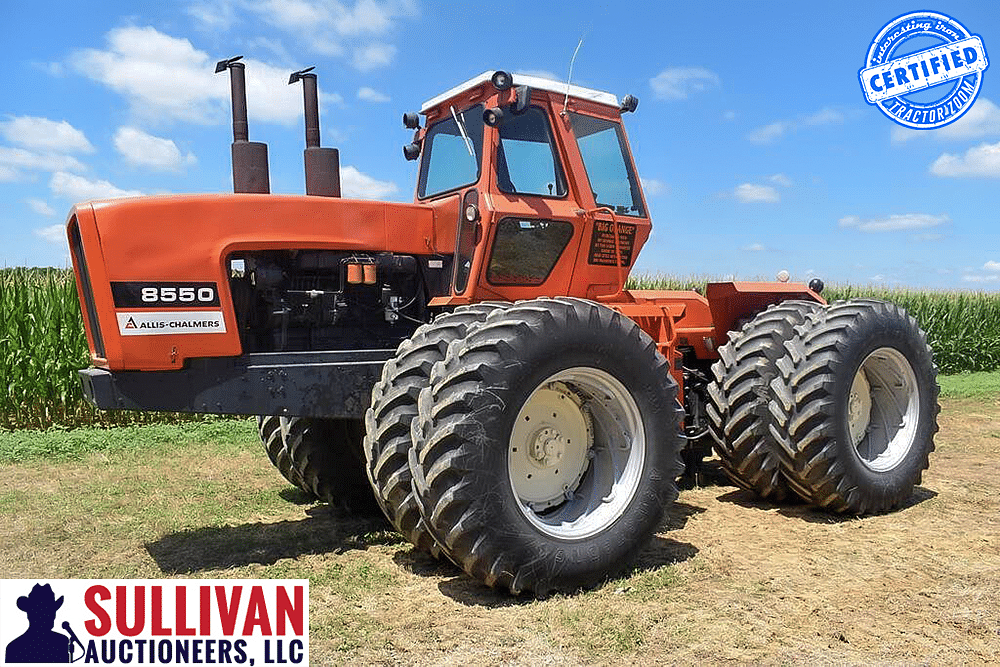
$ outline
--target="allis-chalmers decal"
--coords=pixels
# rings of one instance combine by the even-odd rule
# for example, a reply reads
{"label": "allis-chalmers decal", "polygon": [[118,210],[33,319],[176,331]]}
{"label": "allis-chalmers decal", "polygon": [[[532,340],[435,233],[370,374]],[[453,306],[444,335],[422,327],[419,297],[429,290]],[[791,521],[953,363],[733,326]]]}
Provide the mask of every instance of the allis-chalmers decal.
{"label": "allis-chalmers decal", "polygon": [[226,328],[223,313],[219,311],[188,311],[154,312],[146,311],[142,312],[118,312],[117,316],[120,334],[124,336],[141,335],[190,334],[205,333],[226,333]]}

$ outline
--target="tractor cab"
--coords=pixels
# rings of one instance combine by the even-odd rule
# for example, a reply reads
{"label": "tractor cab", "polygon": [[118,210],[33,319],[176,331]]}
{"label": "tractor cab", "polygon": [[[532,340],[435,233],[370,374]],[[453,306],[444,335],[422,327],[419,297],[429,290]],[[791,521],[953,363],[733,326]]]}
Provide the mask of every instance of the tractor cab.
{"label": "tractor cab", "polygon": [[420,162],[414,201],[442,211],[456,211],[455,250],[450,294],[438,297],[431,305],[453,305],[491,299],[515,301],[550,293],[597,299],[619,294],[635,258],[650,233],[651,224],[622,123],[622,113],[636,109],[637,99],[629,95],[622,103],[612,94],[540,78],[497,71],[484,73],[424,103],[420,111],[426,122],[421,128],[418,114],[404,114],[404,127],[417,130],[412,142],[404,147],[404,156]]}

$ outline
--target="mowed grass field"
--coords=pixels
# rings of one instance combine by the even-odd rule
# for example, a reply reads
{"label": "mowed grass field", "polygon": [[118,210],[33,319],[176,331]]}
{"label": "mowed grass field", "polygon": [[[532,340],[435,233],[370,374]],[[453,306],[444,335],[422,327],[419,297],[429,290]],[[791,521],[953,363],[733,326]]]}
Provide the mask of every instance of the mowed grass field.
{"label": "mowed grass field", "polygon": [[546,599],[512,598],[482,587],[448,564],[415,552],[380,520],[337,515],[286,485],[262,453],[253,422],[248,420],[0,433],[0,569],[6,577],[57,578],[64,577],[309,578],[312,664],[523,665],[631,664],[984,664],[997,662],[1000,646],[1000,372],[942,378],[941,429],[929,469],[909,506],[888,515],[847,519],[798,505],[763,503],[725,483],[681,492],[634,572],[592,591]]}

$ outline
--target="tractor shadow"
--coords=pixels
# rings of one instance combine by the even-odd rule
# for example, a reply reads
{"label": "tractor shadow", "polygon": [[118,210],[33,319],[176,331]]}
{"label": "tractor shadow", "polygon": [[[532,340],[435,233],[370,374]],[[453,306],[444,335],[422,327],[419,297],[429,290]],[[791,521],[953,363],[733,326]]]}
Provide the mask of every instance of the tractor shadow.
{"label": "tractor shadow", "polygon": [[[398,565],[420,575],[449,577],[437,584],[441,593],[466,606],[490,608],[500,608],[526,605],[551,596],[537,596],[529,595],[513,596],[505,592],[489,588],[461,572],[445,558],[435,560],[432,556],[411,550],[396,553],[394,559]],[[706,509],[676,501],[669,507],[661,524],[650,542],[640,553],[634,566],[620,576],[630,577],[689,560],[699,553],[698,548],[689,543],[663,537],[662,533],[682,529],[690,517],[702,513]]]}
{"label": "tractor shadow", "polygon": [[[825,524],[836,524],[866,520],[878,515],[862,516],[839,514],[820,509],[797,498],[776,502],[760,498],[753,493],[742,488],[721,494],[717,497],[717,501],[735,504],[745,508],[768,511],[773,510],[785,517],[794,518],[810,523]],[[918,485],[906,502],[890,513],[905,511],[937,496],[937,492]]]}
{"label": "tractor shadow", "polygon": [[382,517],[361,517],[338,512],[323,504],[306,510],[307,518],[269,523],[253,523],[236,526],[206,527],[169,534],[143,545],[164,574],[191,574],[209,570],[224,569],[254,564],[271,565],[279,560],[313,554],[340,553],[351,550],[364,550],[372,546],[398,544],[404,541]]}

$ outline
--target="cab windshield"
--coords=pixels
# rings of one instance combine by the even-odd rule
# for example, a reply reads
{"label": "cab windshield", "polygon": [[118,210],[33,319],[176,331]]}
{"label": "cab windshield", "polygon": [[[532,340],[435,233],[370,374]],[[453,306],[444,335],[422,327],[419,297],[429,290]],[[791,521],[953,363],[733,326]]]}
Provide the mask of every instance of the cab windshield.
{"label": "cab windshield", "polygon": [[456,113],[430,126],[425,135],[418,184],[418,198],[427,198],[473,184],[479,180],[484,128],[482,104]]}

